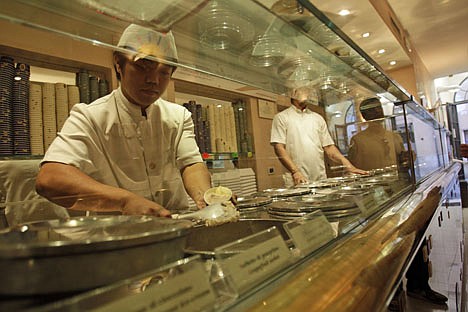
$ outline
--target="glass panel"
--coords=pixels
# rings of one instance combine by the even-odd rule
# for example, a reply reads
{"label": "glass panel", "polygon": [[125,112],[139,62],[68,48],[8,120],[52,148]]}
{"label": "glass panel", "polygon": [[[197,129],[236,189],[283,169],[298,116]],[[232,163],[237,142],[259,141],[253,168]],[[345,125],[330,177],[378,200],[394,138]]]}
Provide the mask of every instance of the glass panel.
{"label": "glass panel", "polygon": [[433,117],[423,108],[419,105],[413,102],[409,102],[405,104],[405,109],[407,116],[407,120],[409,132],[409,136],[411,137],[411,147],[415,156],[415,160],[414,164],[416,181],[420,180],[436,170],[444,166],[442,146],[440,142],[440,135],[439,130],[440,126]]}
{"label": "glass panel", "polygon": [[[304,16],[273,14],[265,7],[253,1],[245,1],[234,5],[229,1],[219,0],[206,3],[197,13],[178,20],[172,27],[176,42],[179,58],[179,67],[208,73],[279,94],[290,94],[290,88],[305,85],[312,85],[316,90],[324,104],[333,103],[365,94],[369,95],[390,93],[401,101],[408,98],[381,73],[310,13]],[[79,39],[94,45],[109,48],[115,48],[117,39],[128,24],[132,22],[158,29],[154,20],[148,21],[151,14],[143,16],[137,12],[130,12],[124,15],[100,1],[65,1],[53,0],[43,1],[34,0],[2,2],[0,18],[29,25]],[[185,16],[192,7],[183,6],[180,15]],[[150,6],[151,2],[139,1],[140,5]],[[329,49],[337,50],[331,54]],[[153,14],[159,14],[161,9]],[[142,6],[140,12],[144,11]]]}

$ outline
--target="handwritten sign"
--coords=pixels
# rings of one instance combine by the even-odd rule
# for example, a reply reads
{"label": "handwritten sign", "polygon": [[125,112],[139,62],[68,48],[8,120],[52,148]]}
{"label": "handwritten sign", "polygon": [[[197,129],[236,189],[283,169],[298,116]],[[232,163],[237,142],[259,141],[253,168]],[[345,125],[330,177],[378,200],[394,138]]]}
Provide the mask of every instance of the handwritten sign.
{"label": "handwritten sign", "polygon": [[120,299],[95,310],[99,312],[122,311],[135,312],[139,312],[143,311],[148,312],[152,311],[165,312],[202,311],[215,306],[215,296],[208,279],[207,274],[203,266],[202,262],[198,262],[188,267],[185,271],[167,280],[160,284],[151,285],[140,293],[124,297]]}
{"label": "handwritten sign", "polygon": [[286,223],[285,226],[286,230],[292,239],[297,250],[299,250],[301,255],[305,255],[319,248],[331,240],[335,237],[335,233],[331,225],[323,214],[315,212],[297,220],[293,220]]}
{"label": "handwritten sign", "polygon": [[355,203],[361,211],[363,215],[364,216],[368,216],[377,210],[378,206],[374,197],[368,194],[369,195],[365,195],[361,196],[361,195],[352,196],[352,198]]}
{"label": "handwritten sign", "polygon": [[276,235],[263,242],[254,245],[254,246],[243,251],[222,261],[222,268],[228,272],[238,292],[241,293],[251,287],[267,278],[289,264],[291,258],[291,254],[283,239],[275,227]]}

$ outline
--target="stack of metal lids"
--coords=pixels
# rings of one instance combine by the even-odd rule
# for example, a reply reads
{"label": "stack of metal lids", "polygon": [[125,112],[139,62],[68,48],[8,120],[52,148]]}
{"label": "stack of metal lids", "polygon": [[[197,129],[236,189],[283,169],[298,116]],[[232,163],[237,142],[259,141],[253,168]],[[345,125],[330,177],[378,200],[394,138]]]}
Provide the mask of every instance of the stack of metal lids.
{"label": "stack of metal lids", "polygon": [[89,83],[90,83],[89,79],[89,75],[87,70],[81,69],[77,75],[77,85],[79,88],[80,98],[80,102],[89,104],[90,102],[90,88]]}
{"label": "stack of metal lids", "polygon": [[326,216],[329,221],[334,221],[356,215],[360,214],[360,210],[353,201],[344,199],[342,198],[334,200],[322,200],[318,199],[308,200],[304,198],[299,197],[283,201],[272,202],[267,208],[269,215],[274,218],[285,219],[292,219],[305,216],[305,215],[313,212],[319,210]]}
{"label": "stack of metal lids", "polygon": [[52,83],[44,83],[42,86],[42,95],[43,113],[44,135],[44,149],[47,150],[47,149],[55,138],[56,136],[57,130],[55,102],[55,85]]}
{"label": "stack of metal lids", "polygon": [[269,189],[266,189],[262,191],[255,194],[257,196],[263,196],[273,198],[284,198],[303,195],[310,193],[310,190],[307,188],[273,188]]}
{"label": "stack of metal lids", "polygon": [[237,200],[237,205],[236,203],[237,210],[238,208],[240,212],[245,212],[263,210],[265,206],[273,202],[272,198],[263,196],[248,196],[246,197],[239,197]]}
{"label": "stack of metal lids", "polygon": [[240,214],[241,218],[264,218],[269,216],[266,210],[267,205],[273,202],[273,198],[262,196],[247,196],[245,197],[238,197],[236,207]]}
{"label": "stack of metal lids", "polygon": [[14,155],[31,155],[29,128],[29,85],[30,69],[28,64],[18,63],[15,70],[15,76],[13,84],[13,98],[12,107],[13,127]]}
{"label": "stack of metal lids", "polygon": [[40,84],[34,83],[30,83],[29,100],[29,116],[30,132],[31,154],[34,155],[44,155],[44,146],[43,139],[44,141],[43,128],[42,99],[42,88]]}
{"label": "stack of metal lids", "polygon": [[14,59],[3,55],[0,59],[0,156],[8,156],[13,154],[13,134],[12,115],[11,108],[13,97],[13,84],[15,73]]}

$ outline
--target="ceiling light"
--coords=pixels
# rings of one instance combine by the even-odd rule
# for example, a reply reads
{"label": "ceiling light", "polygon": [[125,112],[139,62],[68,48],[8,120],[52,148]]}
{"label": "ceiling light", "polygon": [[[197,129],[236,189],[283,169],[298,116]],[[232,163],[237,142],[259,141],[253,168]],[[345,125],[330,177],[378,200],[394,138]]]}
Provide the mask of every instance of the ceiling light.
{"label": "ceiling light", "polygon": [[345,16],[350,14],[350,11],[346,9],[342,9],[344,10],[341,10],[337,13],[341,16]]}
{"label": "ceiling light", "polygon": [[364,38],[366,38],[370,36],[370,33],[369,32],[365,32],[364,34],[363,32],[361,36]]}
{"label": "ceiling light", "polygon": [[381,54],[385,53],[385,49],[380,49],[379,48],[378,53]]}
{"label": "ceiling light", "polygon": [[388,63],[393,66],[394,64],[395,66],[397,62],[393,60]]}

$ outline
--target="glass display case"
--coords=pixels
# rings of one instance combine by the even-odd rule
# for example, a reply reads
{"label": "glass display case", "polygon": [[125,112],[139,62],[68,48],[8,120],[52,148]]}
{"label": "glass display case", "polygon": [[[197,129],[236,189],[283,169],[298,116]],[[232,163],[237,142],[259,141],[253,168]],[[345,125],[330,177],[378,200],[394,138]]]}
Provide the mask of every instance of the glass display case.
{"label": "glass display case", "polygon": [[[254,169],[257,185],[268,185],[248,195],[248,200],[264,199],[250,206],[242,206],[241,217],[282,220],[281,233],[271,228],[216,249],[218,262],[204,261],[205,266],[211,265],[207,274],[193,259],[148,274],[145,285],[126,293],[120,290],[139,281],[133,280],[105,289],[99,289],[63,303],[55,303],[44,309],[59,310],[85,303],[95,307],[102,295],[143,293],[152,276],[175,271],[210,278],[206,288],[209,295],[203,306],[221,310],[262,309],[256,304],[271,293],[274,310],[283,307],[274,294],[284,287],[291,298],[304,299],[292,289],[296,286],[318,297],[334,289],[339,296],[331,301],[336,306],[351,296],[365,300],[372,309],[386,306],[417,243],[415,232],[424,231],[422,222],[413,222],[414,213],[424,200],[437,201],[437,196],[426,191],[440,186],[436,181],[453,173],[446,132],[422,106],[414,102],[409,94],[389,77],[358,47],[308,1],[280,0],[275,2],[264,0],[234,1],[223,0],[175,1],[158,1],[157,7],[151,1],[79,0],[18,0],[0,2],[0,23],[15,32],[2,32],[5,44],[0,47],[0,55],[52,68],[82,73],[78,68],[86,68],[117,88],[117,80],[112,74],[112,51],[132,52],[116,46],[121,33],[131,23],[162,31],[172,30],[177,46],[178,57],[173,93],[214,94],[220,99],[232,102],[235,109],[246,114],[237,115],[225,109],[224,115],[232,115],[234,132],[246,134],[244,144],[249,148],[216,153],[207,149],[205,156],[213,170],[221,162],[234,160],[234,165]],[[276,157],[267,151],[265,135],[271,126],[272,115],[289,102],[292,90],[307,88],[312,110],[320,112],[337,147],[355,165],[367,171],[364,175],[346,175],[342,168],[327,160],[328,178],[290,189],[276,188],[272,180],[278,165]],[[27,206],[29,195],[22,199],[10,182],[1,181],[7,215],[14,209]],[[266,273],[253,272],[250,283],[242,259],[265,256],[270,264],[278,260],[279,266],[266,266]],[[360,103],[367,98],[377,98],[380,114],[376,117],[365,117]],[[8,113],[12,104],[0,102],[0,126],[15,122]],[[20,164],[20,156],[13,153],[0,162],[0,170]],[[12,144],[14,130],[6,127],[0,151]],[[222,284],[223,295],[211,292],[215,281]],[[41,155],[31,153],[32,166],[37,166]],[[386,279],[384,289],[376,293],[377,284]],[[328,308],[323,301],[316,300],[318,309]],[[355,289],[347,295],[340,287],[345,280],[346,290]],[[228,253],[241,254],[241,258],[226,258]],[[361,246],[370,244],[372,252],[366,253]],[[35,168],[25,168],[34,180]],[[361,277],[351,274],[355,268],[360,268]],[[235,283],[242,284],[242,292],[236,291]],[[308,273],[310,280],[295,277]],[[378,270],[387,270],[388,274],[382,277]],[[60,216],[65,211],[54,205]],[[158,62],[158,57],[148,56],[150,60]],[[332,285],[329,290],[324,290],[323,284]],[[45,200],[34,198],[42,206]],[[353,282],[363,284],[359,288]]]}

